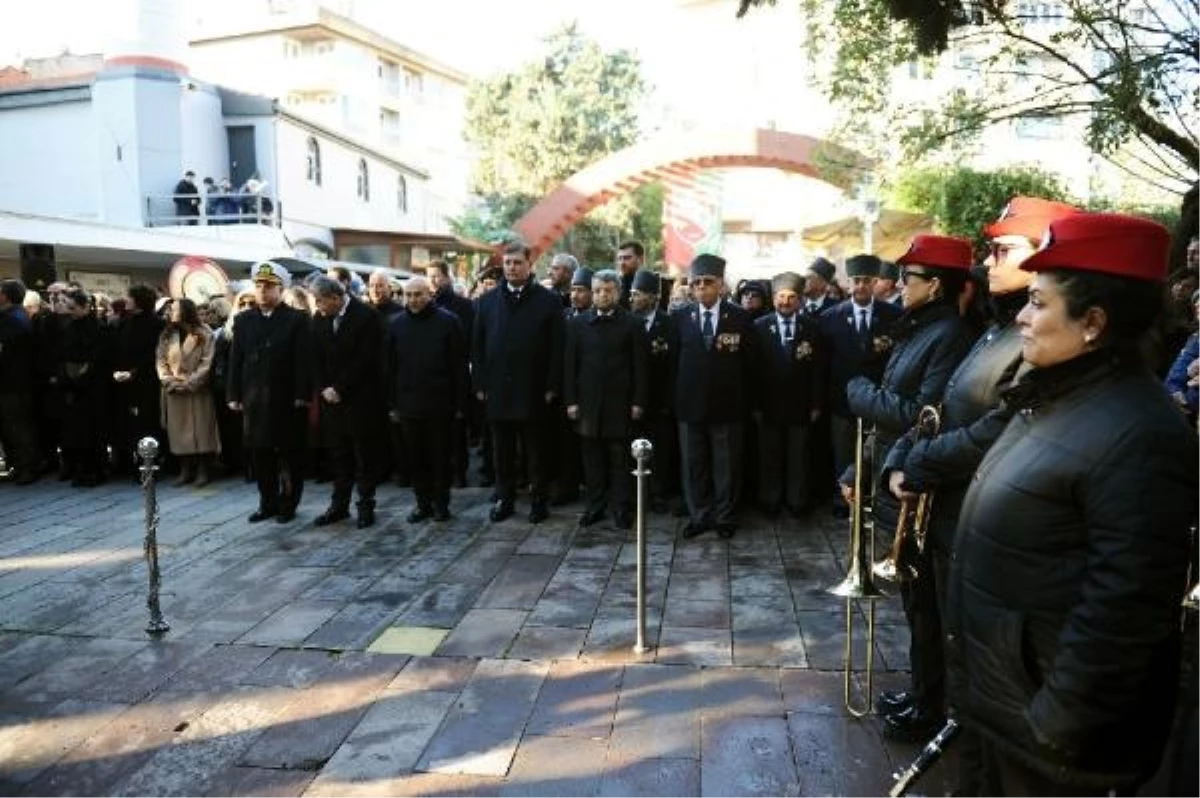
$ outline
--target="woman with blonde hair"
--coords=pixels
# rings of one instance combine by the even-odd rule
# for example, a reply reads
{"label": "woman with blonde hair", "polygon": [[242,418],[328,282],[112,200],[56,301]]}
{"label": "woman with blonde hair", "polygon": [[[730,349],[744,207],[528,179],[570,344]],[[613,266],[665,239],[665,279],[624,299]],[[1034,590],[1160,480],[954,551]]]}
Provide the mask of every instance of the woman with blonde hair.
{"label": "woman with blonde hair", "polygon": [[198,488],[210,482],[209,458],[220,451],[220,441],[214,404],[209,384],[215,346],[213,333],[200,321],[195,303],[186,297],[174,301],[169,312],[168,323],[159,341],[157,352],[157,370],[162,386],[162,425],[166,429],[171,452],[179,458],[182,472],[175,484],[181,486],[194,482]]}

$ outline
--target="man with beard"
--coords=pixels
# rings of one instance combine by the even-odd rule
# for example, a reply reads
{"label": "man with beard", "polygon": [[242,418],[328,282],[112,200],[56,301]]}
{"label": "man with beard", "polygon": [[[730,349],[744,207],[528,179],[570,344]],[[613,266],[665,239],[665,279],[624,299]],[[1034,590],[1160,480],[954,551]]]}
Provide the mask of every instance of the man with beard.
{"label": "man with beard", "polygon": [[552,292],[530,279],[532,268],[530,248],[517,242],[506,245],[502,263],[504,283],[480,297],[476,323],[473,330],[471,365],[476,397],[484,404],[493,439],[497,500],[490,513],[492,522],[501,522],[514,514],[517,476],[518,440],[523,444],[531,482],[529,521],[537,524],[549,517],[546,492],[550,483],[545,435],[548,412],[561,392],[563,329],[564,325],[562,304]]}
{"label": "man with beard", "polygon": [[405,287],[406,309],[392,323],[385,346],[387,407],[392,421],[401,425],[413,467],[413,487],[416,505],[407,517],[408,523],[419,523],[430,518],[439,522],[450,520],[450,438],[454,419],[462,420],[467,408],[468,380],[465,342],[459,318],[433,304],[429,281],[418,276],[407,281]]}
{"label": "man with beard", "polygon": [[630,308],[630,294],[634,276],[644,266],[645,250],[642,242],[631,240],[621,243],[618,249],[616,259],[621,281],[621,292],[619,304],[624,308]]}
{"label": "man with beard", "polygon": [[303,491],[303,466],[307,444],[307,411],[313,392],[311,331],[309,316],[282,303],[283,289],[291,282],[287,270],[272,261],[262,261],[252,269],[257,305],[236,315],[230,357],[227,393],[229,409],[243,414],[245,436],[258,486],[259,508],[248,517],[251,524],[274,518],[280,523],[292,522]]}
{"label": "man with beard", "polygon": [[352,491],[357,483],[357,528],[371,527],[375,521],[375,491],[379,470],[377,462],[377,425],[384,412],[378,367],[382,342],[377,313],[347,293],[339,282],[328,277],[318,277],[311,285],[319,313],[313,324],[315,378],[320,410],[320,435],[331,456],[333,468],[333,493],[329,507],[313,521],[318,526],[332,524],[349,517],[349,505]]}
{"label": "man with beard", "polygon": [[574,275],[579,266],[578,262],[575,257],[567,253],[556,253],[553,257],[548,268],[549,289],[560,296],[564,307],[569,307],[572,281]]}
{"label": "man with beard", "polygon": [[619,293],[618,274],[612,270],[603,270],[594,275],[592,287],[595,307],[570,319],[567,330],[564,372],[564,401],[567,417],[576,424],[582,448],[586,487],[586,508],[580,519],[581,526],[589,526],[602,518],[606,507],[611,509],[615,527],[624,531],[632,527],[631,477],[629,472],[627,447],[634,424],[642,418],[647,392],[647,373],[646,341],[639,322],[617,304]]}

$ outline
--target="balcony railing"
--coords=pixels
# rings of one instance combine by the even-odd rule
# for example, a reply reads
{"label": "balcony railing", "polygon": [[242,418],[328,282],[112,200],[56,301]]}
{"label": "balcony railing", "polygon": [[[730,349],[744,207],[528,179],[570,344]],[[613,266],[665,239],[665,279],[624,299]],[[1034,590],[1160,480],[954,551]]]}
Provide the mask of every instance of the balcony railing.
{"label": "balcony railing", "polygon": [[265,194],[247,193],[211,193],[203,195],[184,195],[164,194],[146,196],[145,224],[150,227],[208,225],[259,224],[277,227],[281,225],[281,204],[277,198]]}

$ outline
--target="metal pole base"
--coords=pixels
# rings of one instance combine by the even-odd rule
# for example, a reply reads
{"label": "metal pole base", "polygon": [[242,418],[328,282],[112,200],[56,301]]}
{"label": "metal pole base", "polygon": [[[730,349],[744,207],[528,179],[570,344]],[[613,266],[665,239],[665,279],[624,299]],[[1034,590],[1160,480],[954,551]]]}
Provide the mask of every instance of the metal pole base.
{"label": "metal pole base", "polygon": [[169,625],[164,619],[156,622],[151,622],[145,629],[146,633],[155,636],[161,636],[166,634],[170,629]]}

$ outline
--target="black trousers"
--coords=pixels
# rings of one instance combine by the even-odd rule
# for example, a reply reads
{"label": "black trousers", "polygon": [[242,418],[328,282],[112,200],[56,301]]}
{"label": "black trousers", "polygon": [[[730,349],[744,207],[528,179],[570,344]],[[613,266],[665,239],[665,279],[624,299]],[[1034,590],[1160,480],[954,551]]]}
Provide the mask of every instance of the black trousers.
{"label": "black trousers", "polygon": [[530,495],[533,500],[545,500],[550,479],[548,472],[547,444],[545,432],[546,418],[524,421],[491,421],[491,426],[497,497],[503,501],[514,501],[516,493],[518,468],[518,440],[525,455],[530,483]]}
{"label": "black trousers", "polygon": [[[906,618],[910,629],[910,647],[909,651],[913,694],[918,706],[927,711],[936,714],[944,713],[945,699],[945,666],[941,618],[939,607],[937,572],[933,562],[932,547],[927,546],[918,559],[919,578],[900,583],[900,593]],[[886,527],[890,532],[895,527]]]}
{"label": "black trousers", "polygon": [[566,415],[561,405],[557,403],[552,405],[553,421],[549,426],[552,440],[550,444],[552,464],[551,471],[554,476],[554,486],[553,493],[555,499],[570,500],[578,496],[581,474],[584,469],[583,462],[582,441],[575,429],[575,424]]}
{"label": "black trousers", "polygon": [[981,736],[980,745],[982,763],[981,772],[980,795],[1005,796],[1128,796],[1136,794],[1137,783],[1114,784],[1107,789],[1086,787],[1052,778],[1030,768],[996,746],[994,742]]}
{"label": "black trousers", "polygon": [[679,455],[678,424],[668,416],[660,416],[638,424],[638,435],[647,438],[653,444],[653,452],[649,467],[651,471],[649,488],[652,499],[657,502],[666,502],[681,495]]}
{"label": "black trousers", "polygon": [[412,485],[418,506],[425,507],[432,505],[443,508],[448,507],[450,496],[451,468],[452,457],[451,448],[453,422],[449,415],[441,418],[403,419],[400,423],[409,460]]}
{"label": "black trousers", "polygon": [[834,505],[842,507],[847,506],[837,485],[846,469],[854,464],[857,432],[857,420],[852,417],[833,414],[829,420],[830,437],[833,453],[834,479],[835,494]]}
{"label": "black trousers", "polygon": [[379,464],[381,443],[372,435],[341,433],[328,437],[328,450],[333,473],[333,493],[330,505],[337,508],[348,508],[353,491],[357,485],[359,503],[373,503],[381,469]]}
{"label": "black trousers", "polygon": [[305,447],[301,446],[253,448],[251,454],[260,500],[260,508],[269,512],[295,511],[303,495],[304,465],[307,453]]}
{"label": "black trousers", "polygon": [[744,423],[739,421],[728,423],[679,423],[681,461],[684,472],[682,483],[691,523],[699,525],[733,524],[740,494],[743,459],[743,439]]}
{"label": "black trousers", "polygon": [[632,476],[630,466],[633,462],[625,439],[587,437],[580,439],[582,451],[585,480],[586,511],[597,513],[602,512],[606,506],[614,513],[632,514]]}
{"label": "black trousers", "polygon": [[759,478],[759,500],[766,509],[777,509],[784,505],[796,512],[801,511],[809,501],[809,428],[798,423],[783,424],[760,420],[758,424]]}
{"label": "black trousers", "polygon": [[33,475],[37,473],[39,457],[35,432],[34,409],[28,393],[0,393],[0,441],[3,445],[8,465],[18,476]]}

